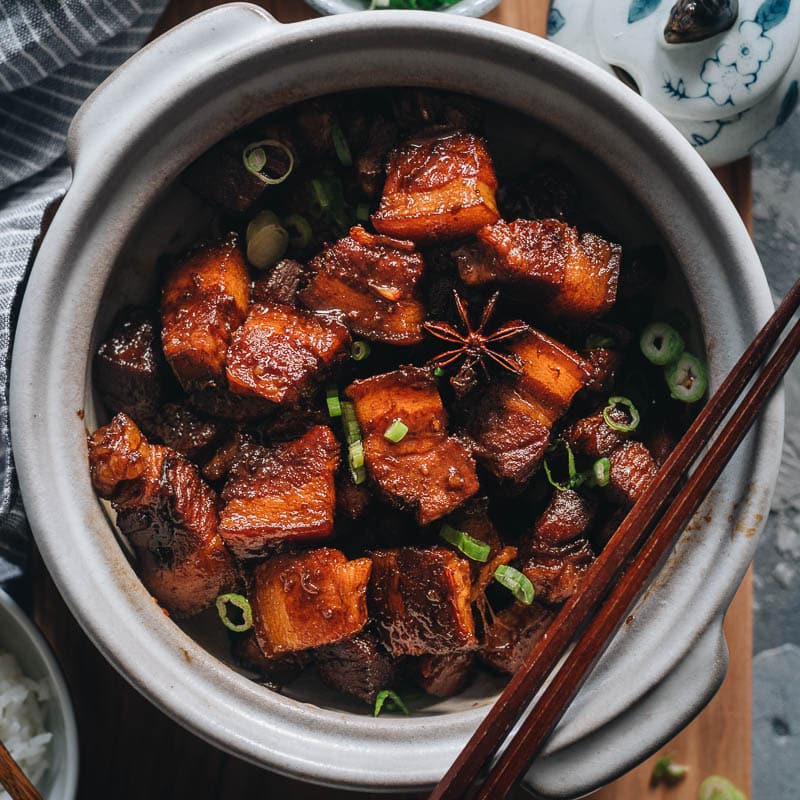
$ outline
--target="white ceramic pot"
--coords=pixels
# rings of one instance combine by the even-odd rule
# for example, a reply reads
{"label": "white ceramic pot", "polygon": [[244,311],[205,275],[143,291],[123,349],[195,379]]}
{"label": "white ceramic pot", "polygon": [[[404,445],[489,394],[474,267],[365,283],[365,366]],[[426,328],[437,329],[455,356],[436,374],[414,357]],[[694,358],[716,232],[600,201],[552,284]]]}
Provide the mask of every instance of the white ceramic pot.
{"label": "white ceramic pot", "polygon": [[[75,178],[38,252],[22,307],[12,361],[12,435],[23,495],[39,548],[70,608],[109,661],[155,704],[199,736],[243,758],[289,775],[331,785],[385,790],[425,788],[438,780],[488,709],[498,685],[486,680],[461,698],[423,709],[409,718],[381,717],[340,705],[312,687],[281,696],[252,682],[226,663],[224,643],[209,636],[200,620],[182,629],[162,613],[140,583],[89,483],[84,432],[98,423],[91,387],[91,354],[115,307],[145,292],[158,250],[196,220],[186,191],[172,185],[183,168],[221,137],[267,112],[313,95],[371,86],[420,85],[466,92],[527,115],[550,135],[585,150],[575,172],[616,177],[597,181],[619,186],[604,209],[635,228],[650,225],[673,255],[698,312],[715,387],[771,311],[771,297],[754,248],[732,205],[707,167],[665,119],[607,74],[546,41],[505,27],[451,15],[399,12],[343,15],[283,26],[255,6],[236,4],[208,12],[181,25],[141,51],[92,95],[74,122],[68,142]],[[712,696],[725,674],[727,653],[720,622],[750,561],[776,478],[782,434],[782,399],[773,401],[721,479],[710,499],[608,650],[526,780],[530,788],[549,797],[572,797],[606,783],[659,747],[692,718]]]}

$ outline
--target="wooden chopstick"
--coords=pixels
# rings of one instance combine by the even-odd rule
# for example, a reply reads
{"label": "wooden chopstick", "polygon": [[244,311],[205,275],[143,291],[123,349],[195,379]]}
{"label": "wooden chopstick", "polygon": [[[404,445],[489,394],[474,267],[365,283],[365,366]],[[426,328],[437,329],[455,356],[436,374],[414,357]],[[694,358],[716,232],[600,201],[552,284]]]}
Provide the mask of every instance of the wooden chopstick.
{"label": "wooden chopstick", "polygon": [[710,439],[770,352],[800,304],[800,281],[797,281],[770,319],[758,334],[718,389],[702,410],[660,469],[653,483],[634,506],[586,574],[579,590],[564,605],[546,634],[538,643],[522,667],[513,677],[488,714],[430,796],[430,800],[463,800],[520,716],[527,708],[560,658],[599,603],[618,580],[624,566],[643,540],[663,506],[676,489],[690,467]]}
{"label": "wooden chopstick", "polygon": [[476,795],[476,800],[496,800],[504,797],[527,769],[529,764],[538,753],[611,639],[626,618],[637,597],[672,546],[728,462],[757,417],[759,412],[800,350],[800,322],[798,322],[776,352],[720,434],[714,441],[687,482],[667,509],[664,516],[589,625],[543,695],[506,748]]}
{"label": "wooden chopstick", "polygon": [[13,800],[43,800],[41,795],[22,770],[1,741],[0,742],[0,783],[8,792]]}

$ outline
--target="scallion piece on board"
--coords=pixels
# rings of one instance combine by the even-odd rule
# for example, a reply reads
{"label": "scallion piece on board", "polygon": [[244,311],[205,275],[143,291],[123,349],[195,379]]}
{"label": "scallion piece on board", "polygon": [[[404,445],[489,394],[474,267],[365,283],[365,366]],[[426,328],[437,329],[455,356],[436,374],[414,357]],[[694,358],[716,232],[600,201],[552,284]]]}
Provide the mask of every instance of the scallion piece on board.
{"label": "scallion piece on board", "polygon": [[326,393],[326,402],[329,416],[333,418],[341,416],[342,412],[341,404],[337,387],[330,387]]}
{"label": "scallion piece on board", "polygon": [[379,692],[376,698],[374,708],[374,716],[376,717],[380,714],[382,710],[391,711],[399,711],[406,715],[410,713],[408,709],[398,694],[391,690],[386,689]]}
{"label": "scallion piece on board", "polygon": [[365,359],[370,355],[371,349],[367,341],[357,340],[352,343],[351,350],[351,357],[356,361],[361,361]]}
{"label": "scallion piece on board", "polygon": [[728,779],[718,775],[713,775],[708,777],[701,783],[698,794],[698,800],[747,800],[746,795],[735,787]]}
{"label": "scallion piece on board", "polygon": [[[602,414],[607,425],[612,429],[623,432],[633,432],[638,428],[640,421],[640,414],[636,407],[629,398],[621,396],[615,396],[609,398],[607,406],[603,410]],[[611,418],[611,412],[620,406],[626,407],[630,421],[625,423],[617,421]]]}
{"label": "scallion piece on board", "polygon": [[[253,618],[252,609],[247,598],[240,594],[232,593],[217,596],[215,603],[219,616],[223,624],[230,630],[237,633],[242,633],[248,631],[253,625]],[[229,606],[236,608],[241,612],[242,619],[242,623],[237,623],[230,619],[229,612]]]}
{"label": "scallion piece on board", "polygon": [[289,241],[290,245],[301,250],[307,248],[311,242],[313,237],[313,231],[310,224],[306,218],[299,214],[290,214],[284,221],[284,226],[289,233]]}
{"label": "scallion piece on board", "polygon": [[342,130],[338,124],[333,124],[331,128],[331,135],[338,159],[342,166],[349,167],[353,164],[352,154]]}
{"label": "scallion piece on board", "polygon": [[659,366],[665,366],[678,360],[684,349],[684,339],[676,329],[664,322],[653,322],[646,327],[640,336],[640,349],[644,356],[652,363]]}
{"label": "scallion piece on board", "polygon": [[465,532],[456,529],[449,525],[444,525],[440,532],[440,536],[446,541],[454,546],[467,557],[475,561],[485,563],[488,559],[492,548],[487,544],[476,539]]}
{"label": "scallion piece on board", "polygon": [[398,443],[405,437],[408,432],[408,426],[399,419],[395,419],[387,428],[384,434],[385,438],[394,443]]}
{"label": "scallion piece on board", "polygon": [[535,593],[533,585],[529,579],[521,572],[513,567],[506,565],[501,565],[495,570],[494,577],[496,581],[511,591],[515,598],[520,602],[526,605],[530,605],[534,599]]}
{"label": "scallion piece on board", "polygon": [[269,139],[250,143],[244,149],[242,155],[245,168],[267,185],[275,185],[283,183],[290,175],[294,166],[294,157],[292,151],[283,143],[274,139]]}
{"label": "scallion piece on board", "polygon": [[658,758],[653,768],[651,779],[651,785],[655,786],[661,783],[669,785],[674,785],[683,779],[688,773],[688,768],[687,766],[674,763],[674,758],[670,755],[666,755]]}
{"label": "scallion piece on board", "polygon": [[665,368],[665,378],[670,391],[670,395],[675,399],[687,403],[693,403],[701,399],[706,393],[708,386],[708,376],[706,367],[701,361],[691,354],[684,352],[676,362]]}

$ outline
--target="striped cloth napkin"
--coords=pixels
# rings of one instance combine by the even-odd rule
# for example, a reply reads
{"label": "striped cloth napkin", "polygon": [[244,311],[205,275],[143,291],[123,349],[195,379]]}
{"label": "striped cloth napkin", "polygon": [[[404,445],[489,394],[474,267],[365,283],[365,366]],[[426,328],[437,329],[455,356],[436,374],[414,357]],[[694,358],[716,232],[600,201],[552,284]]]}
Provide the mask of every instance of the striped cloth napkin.
{"label": "striped cloth napkin", "polygon": [[0,555],[0,583],[20,575],[24,569],[29,545],[27,526],[14,475],[8,424],[8,372],[15,317],[31,258],[31,253],[46,207],[63,194],[70,183],[70,170],[64,155],[67,131],[72,117],[91,91],[144,43],[166,5],[166,0],[0,0],[0,355]]}

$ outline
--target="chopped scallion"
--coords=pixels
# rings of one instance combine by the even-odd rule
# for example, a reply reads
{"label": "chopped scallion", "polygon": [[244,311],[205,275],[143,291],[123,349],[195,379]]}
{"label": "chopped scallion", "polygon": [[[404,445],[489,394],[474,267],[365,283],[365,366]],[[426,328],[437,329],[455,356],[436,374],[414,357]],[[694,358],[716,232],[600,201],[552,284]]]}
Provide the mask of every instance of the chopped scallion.
{"label": "chopped scallion", "polygon": [[348,167],[352,166],[353,161],[351,152],[343,132],[338,124],[333,124],[331,130],[331,135],[338,159],[343,166]]}
{"label": "chopped scallion", "polygon": [[265,269],[275,265],[284,255],[289,243],[289,233],[279,222],[276,214],[271,211],[265,210],[258,213],[248,225],[246,232],[246,254],[248,262],[258,269]]}
{"label": "chopped scallion", "polygon": [[[247,598],[240,594],[232,593],[227,593],[217,597],[215,603],[220,618],[223,624],[230,630],[237,633],[242,633],[248,631],[253,625],[253,618],[252,609]],[[242,623],[235,623],[229,616],[229,605],[241,611]]]}
{"label": "chopped scallion", "polygon": [[611,336],[599,334],[592,334],[587,337],[585,345],[585,348],[589,350],[594,349],[609,348],[614,347],[615,341]]}
{"label": "chopped scallion", "polygon": [[[554,478],[548,462],[546,458],[543,463],[545,474],[548,481],[553,487],[560,491],[566,491],[580,485],[583,482],[584,476],[578,473],[576,469],[575,458],[571,448],[567,442],[563,441],[564,446],[567,454],[568,482],[564,484],[557,482]],[[559,442],[556,442],[550,449],[551,452],[557,450]]]}
{"label": "chopped scallion", "polygon": [[291,246],[302,250],[308,247],[312,240],[313,236],[313,231],[309,222],[301,214],[292,214],[284,220],[284,226],[290,234],[289,242]]}
{"label": "chopped scallion", "polygon": [[535,591],[533,585],[529,579],[521,572],[513,567],[506,565],[501,565],[495,570],[494,577],[496,581],[511,591],[515,598],[520,602],[526,605],[530,605],[534,601]]}
{"label": "chopped scallion", "polygon": [[311,180],[311,185],[314,198],[321,212],[328,210],[331,204],[331,197],[324,182],[321,180],[316,178]]}
{"label": "chopped scallion", "polygon": [[[605,421],[608,426],[613,429],[622,432],[630,432],[634,431],[638,428],[640,421],[640,414],[636,407],[629,398],[621,396],[609,397],[608,405],[604,408],[602,413]],[[611,411],[620,406],[626,406],[631,421],[625,423],[618,422],[611,418]]]}
{"label": "chopped scallion", "polygon": [[467,557],[475,561],[485,563],[488,559],[492,548],[487,544],[476,539],[465,532],[456,529],[446,523],[440,531],[440,536],[446,541],[454,546]]}
{"label": "chopped scallion", "polygon": [[699,359],[685,351],[676,362],[665,368],[665,378],[670,391],[670,395],[675,399],[687,403],[693,403],[701,399],[707,391],[708,385],[708,374],[705,366]]}
{"label": "chopped scallion", "polygon": [[746,795],[735,787],[728,779],[718,775],[712,775],[707,778],[701,783],[698,794],[698,800],[747,800]]}
{"label": "chopped scallion", "polygon": [[395,419],[387,428],[384,434],[385,438],[394,443],[398,443],[405,437],[408,432],[408,426],[403,423],[401,419]]}
{"label": "chopped scallion", "polygon": [[343,400],[340,402],[342,414],[342,420],[347,444],[349,445],[361,438],[360,429],[352,402]]}
{"label": "chopped scallion", "polygon": [[342,412],[341,403],[339,397],[338,390],[335,386],[327,390],[326,395],[326,402],[329,414],[329,416],[333,418],[341,416]]}
{"label": "chopped scallion", "polygon": [[371,351],[369,343],[362,340],[357,340],[352,343],[351,352],[351,357],[356,361],[361,361],[367,358]]}
{"label": "chopped scallion", "polygon": [[377,717],[385,707],[385,711],[399,711],[406,715],[410,713],[408,709],[398,694],[391,690],[386,689],[379,692],[376,698],[374,708],[374,716]]}
{"label": "chopped scallion", "polygon": [[440,377],[444,375],[444,370],[440,367],[435,367],[433,371],[433,375],[436,377]]}
{"label": "chopped scallion", "polygon": [[654,786],[663,782],[669,785],[675,784],[684,778],[688,772],[687,766],[674,763],[673,756],[669,755],[659,757],[653,768],[651,779],[651,784]]}
{"label": "chopped scallion", "polygon": [[664,366],[677,360],[680,356],[684,349],[684,339],[676,329],[664,322],[653,322],[646,327],[640,337],[640,349],[644,356],[652,363],[659,366]]}
{"label": "chopped scallion", "polygon": [[364,453],[362,441],[360,439],[348,445],[348,452],[349,464],[353,470],[358,470],[364,466]]}
{"label": "chopped scallion", "polygon": [[370,218],[370,206],[366,203],[359,203],[356,208],[356,219],[361,222],[368,222]]}
{"label": "chopped scallion", "polygon": [[589,478],[589,485],[601,487],[607,486],[610,481],[610,460],[605,457],[597,460],[592,466],[591,474]]}
{"label": "chopped scallion", "polygon": [[284,182],[292,172],[294,165],[294,157],[292,151],[283,143],[274,139],[269,139],[250,143],[244,148],[242,156],[245,168],[267,185],[276,185]]}

